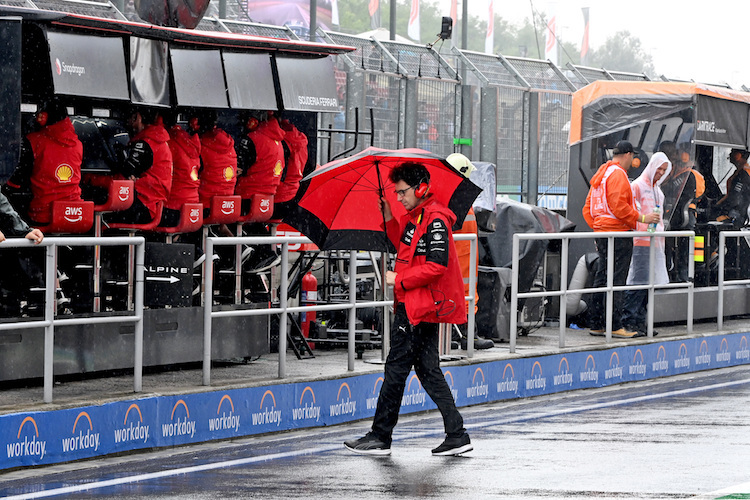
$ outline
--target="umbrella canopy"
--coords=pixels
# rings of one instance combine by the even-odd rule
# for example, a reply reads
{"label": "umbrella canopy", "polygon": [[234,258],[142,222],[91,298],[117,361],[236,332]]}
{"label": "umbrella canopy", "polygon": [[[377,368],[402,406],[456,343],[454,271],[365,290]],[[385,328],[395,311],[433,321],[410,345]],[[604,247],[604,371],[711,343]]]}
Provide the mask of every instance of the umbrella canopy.
{"label": "umbrella canopy", "polygon": [[420,149],[387,150],[375,148],[368,148],[358,154],[326,164],[302,180],[299,191],[303,193],[297,206],[284,218],[284,222],[294,227],[309,238],[322,250],[360,250],[391,251],[395,250],[384,232],[384,220],[378,204],[380,193],[384,193],[391,206],[394,217],[398,218],[405,214],[405,209],[397,199],[394,186],[389,178],[390,170],[408,160],[424,164],[430,173],[430,194],[454,212],[457,218],[456,227],[460,227],[468,211],[481,189],[452,168],[442,157]]}

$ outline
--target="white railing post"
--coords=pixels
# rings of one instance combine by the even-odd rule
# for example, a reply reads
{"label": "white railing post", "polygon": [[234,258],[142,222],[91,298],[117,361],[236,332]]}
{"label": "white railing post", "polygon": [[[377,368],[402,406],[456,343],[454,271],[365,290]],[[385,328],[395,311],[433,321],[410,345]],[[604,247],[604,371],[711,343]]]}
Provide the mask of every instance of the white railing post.
{"label": "white railing post", "polygon": [[510,315],[510,333],[509,341],[510,353],[515,353],[516,345],[517,326],[518,316],[517,310],[518,306],[518,292],[519,270],[519,264],[518,260],[519,254],[519,246],[520,238],[519,234],[514,234],[512,242],[511,281],[511,299],[509,315]]}
{"label": "white railing post", "polygon": [[717,321],[717,326],[719,331],[723,331],[724,301],[724,277],[725,255],[724,251],[726,239],[725,232],[719,232],[718,261],[718,286]]}
{"label": "white railing post", "polygon": [[51,403],[53,399],[54,371],[54,322],[56,311],[56,283],[57,279],[56,272],[56,261],[57,247],[54,243],[47,247],[45,255],[45,285],[44,318],[48,324],[45,326],[44,343],[44,369],[43,382],[44,386],[43,395],[45,403]]}
{"label": "white railing post", "polygon": [[278,349],[279,353],[278,378],[282,379],[286,377],[286,353],[287,349],[288,307],[288,246],[288,242],[282,242],[282,249],[280,287],[279,300],[280,302],[281,314],[279,322]]}
{"label": "white railing post", "polygon": [[211,362],[212,340],[212,322],[213,300],[213,271],[214,265],[213,254],[214,238],[208,237],[205,241],[203,271],[204,290],[203,291],[203,321],[204,325],[203,334],[203,353],[202,382],[205,387],[211,385]]}

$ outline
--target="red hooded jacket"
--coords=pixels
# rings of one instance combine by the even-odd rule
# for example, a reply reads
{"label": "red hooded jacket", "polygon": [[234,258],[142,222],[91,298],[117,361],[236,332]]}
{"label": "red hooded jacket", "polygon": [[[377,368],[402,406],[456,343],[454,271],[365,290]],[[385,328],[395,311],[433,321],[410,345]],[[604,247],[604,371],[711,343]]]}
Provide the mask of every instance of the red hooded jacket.
{"label": "red hooded jacket", "polygon": [[462,324],[467,322],[466,309],[464,305],[464,288],[460,267],[451,229],[456,220],[455,214],[430,196],[425,202],[411,210],[398,221],[394,218],[386,223],[388,237],[398,249],[395,268],[397,274],[394,290],[396,302],[405,304],[408,319],[413,326],[422,322]]}
{"label": "red hooded jacket", "polygon": [[162,125],[149,125],[132,139],[131,143],[142,141],[147,143],[151,149],[153,159],[150,167],[145,170],[135,182],[135,190],[139,200],[148,208],[153,218],[156,216],[156,206],[158,202],[165,202],[169,195],[172,183],[172,172],[173,164],[172,155],[168,143],[170,136]]}
{"label": "red hooded jacket", "polygon": [[282,129],[285,131],[284,142],[286,142],[290,150],[290,156],[285,169],[285,174],[283,179],[277,189],[274,202],[279,203],[292,200],[295,196],[299,187],[299,183],[303,176],[303,171],[308,159],[308,139],[306,135],[301,132],[292,124],[284,119],[281,125]]}
{"label": "red hooded jacket", "polygon": [[205,208],[210,207],[211,197],[219,195],[230,195],[234,194],[237,177],[237,155],[234,148],[234,140],[223,129],[215,128],[202,135],[201,140],[202,147],[201,154],[203,166],[199,190],[200,200]]}
{"label": "red hooded jacket", "polygon": [[198,135],[191,135],[177,124],[169,129],[169,148],[172,154],[173,166],[172,184],[165,207],[174,210],[180,210],[183,204],[199,202],[198,191],[200,183],[199,173],[200,169],[200,163],[201,143]]}
{"label": "red hooded jacket", "polygon": [[33,151],[34,163],[30,180],[32,195],[32,199],[29,206],[29,217],[36,222],[43,224],[49,223],[51,219],[51,202],[64,200],[73,201],[81,201],[81,191],[80,184],[83,147],[75,132],[71,119],[67,118],[46,127],[39,131],[28,134],[27,138]]}
{"label": "red hooded jacket", "polygon": [[280,127],[276,119],[270,119],[263,122],[255,129],[242,138],[237,156],[242,157],[247,148],[247,141],[251,142],[255,152],[255,162],[243,158],[239,158],[241,168],[245,170],[237,181],[235,193],[248,200],[253,194],[274,195],[280,182],[284,164],[284,154],[281,142],[284,137],[284,132]]}

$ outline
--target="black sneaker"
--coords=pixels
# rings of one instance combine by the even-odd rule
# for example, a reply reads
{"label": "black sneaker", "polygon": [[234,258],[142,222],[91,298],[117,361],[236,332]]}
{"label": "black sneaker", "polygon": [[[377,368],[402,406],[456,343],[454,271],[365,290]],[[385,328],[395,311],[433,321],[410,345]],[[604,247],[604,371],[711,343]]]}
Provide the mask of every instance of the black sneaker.
{"label": "black sneaker", "polygon": [[386,456],[391,454],[390,445],[383,442],[376,437],[370,432],[363,437],[355,440],[349,440],[344,442],[344,446],[349,450],[355,453],[379,456]]}
{"label": "black sneaker", "polygon": [[455,438],[447,437],[440,446],[432,450],[432,455],[437,456],[454,456],[471,451],[473,448],[468,433],[464,433],[461,437]]}
{"label": "black sneaker", "polygon": [[[492,340],[476,336],[474,340],[474,350],[480,350],[489,349],[495,346]],[[462,350],[466,350],[468,344],[467,339],[462,337],[460,341]]]}

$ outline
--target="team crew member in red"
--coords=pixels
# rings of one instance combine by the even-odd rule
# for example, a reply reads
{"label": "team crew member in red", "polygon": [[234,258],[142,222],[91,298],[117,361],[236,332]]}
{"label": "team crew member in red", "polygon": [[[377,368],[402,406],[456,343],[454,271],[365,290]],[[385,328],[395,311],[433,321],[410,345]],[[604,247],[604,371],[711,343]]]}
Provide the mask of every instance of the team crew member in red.
{"label": "team crew member in red", "polygon": [[202,167],[199,191],[200,201],[204,207],[204,214],[208,216],[212,196],[224,196],[234,194],[237,180],[237,157],[234,140],[227,132],[218,127],[218,114],[214,111],[208,111],[202,118],[202,127],[204,131],[201,136],[201,142],[202,148],[201,153]]}
{"label": "team crew member in red", "polygon": [[394,271],[386,271],[386,283],[394,287],[395,313],[391,331],[391,348],[385,366],[385,373],[371,430],[362,438],[345,442],[345,447],[356,453],[389,456],[393,430],[397,422],[407,378],[413,367],[425,390],[441,412],[447,437],[441,445],[431,451],[433,455],[457,455],[473,449],[449,387],[439,366],[438,329],[439,323],[466,323],[462,278],[451,229],[456,220],[455,214],[429,195],[429,172],[423,164],[407,162],[391,170],[390,179],[394,183],[396,195],[407,211],[400,221],[396,220],[386,199],[382,198],[381,205],[389,238],[398,249]]}
{"label": "team crew member in red", "polygon": [[243,214],[248,212],[250,205],[250,198],[255,194],[274,196],[279,185],[284,167],[284,153],[282,143],[284,132],[275,118],[269,115],[266,120],[259,122],[257,118],[251,116],[245,123],[245,130],[241,139],[237,144],[238,176],[235,192],[243,198]]}
{"label": "team crew member in red", "polygon": [[154,108],[138,107],[133,110],[128,120],[127,124],[133,135],[128,147],[127,158],[119,167],[119,174],[135,181],[135,200],[130,209],[109,214],[105,219],[109,222],[144,224],[151,222],[157,214],[157,204],[166,202],[172,185],[173,158],[168,144],[169,134],[162,124],[158,111]]}
{"label": "team crew member in red", "polygon": [[83,155],[83,148],[63,103],[57,98],[53,98],[41,106],[35,116],[36,123],[42,128],[38,131],[28,134],[23,143],[20,164],[8,182],[10,189],[18,189],[30,185],[32,197],[27,214],[33,225],[49,224],[51,220],[51,202],[56,201],[81,201],[81,166]]}
{"label": "team crew member in red", "polygon": [[274,200],[274,213],[273,218],[278,219],[282,218],[286,211],[288,206],[294,199],[299,188],[299,183],[303,176],[305,166],[308,160],[308,140],[306,135],[297,129],[292,123],[285,119],[280,122],[281,129],[285,132],[283,143],[288,148],[288,157],[286,157],[285,166],[282,176],[281,182],[277,189]]}
{"label": "team crew member in red", "polygon": [[[638,222],[649,224],[661,221],[659,213],[640,214],[635,207],[630,183],[627,176],[627,172],[631,166],[634,155],[633,146],[627,141],[618,141],[613,150],[613,159],[602,165],[591,180],[591,186],[582,213],[589,226],[596,232],[629,231],[635,229]],[[614,286],[625,286],[633,249],[633,238],[614,238]],[[605,335],[604,293],[594,293],[590,304],[589,323],[591,335],[600,336]],[[623,328],[623,292],[614,292],[613,302],[612,337],[633,338],[637,333]],[[607,238],[596,238],[595,243],[598,257],[593,287],[604,287],[607,283]]]}
{"label": "team crew member in red", "polygon": [[186,203],[199,203],[199,197],[198,192],[201,181],[199,176],[201,159],[201,142],[198,133],[200,129],[199,118],[193,114],[188,117],[188,130],[184,129],[173,120],[169,129],[169,148],[172,154],[173,164],[172,185],[163,212],[160,226],[173,227],[179,224],[181,207]]}

